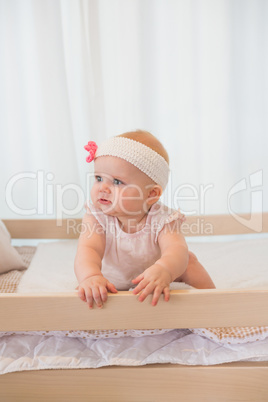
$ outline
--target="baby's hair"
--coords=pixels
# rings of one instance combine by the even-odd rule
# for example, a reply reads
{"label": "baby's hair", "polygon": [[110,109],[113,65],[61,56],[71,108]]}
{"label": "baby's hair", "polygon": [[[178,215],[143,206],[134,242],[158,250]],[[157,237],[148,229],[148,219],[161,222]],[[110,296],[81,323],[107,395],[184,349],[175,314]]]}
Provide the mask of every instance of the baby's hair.
{"label": "baby's hair", "polygon": [[167,152],[159,140],[152,134],[146,131],[142,130],[137,130],[135,131],[127,132],[117,136],[118,137],[123,137],[134,140],[143,144],[147,146],[159,154],[165,159],[168,164],[169,162],[169,157]]}

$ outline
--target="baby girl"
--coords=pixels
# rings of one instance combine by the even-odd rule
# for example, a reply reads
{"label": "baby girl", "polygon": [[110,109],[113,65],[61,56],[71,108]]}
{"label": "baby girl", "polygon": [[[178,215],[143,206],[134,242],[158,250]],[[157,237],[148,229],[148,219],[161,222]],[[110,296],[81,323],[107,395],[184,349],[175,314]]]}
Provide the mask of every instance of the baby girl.
{"label": "baby girl", "polygon": [[169,286],[172,281],[184,282],[196,288],[215,288],[214,284],[206,271],[193,253],[189,252],[185,239],[180,230],[184,217],[181,213],[162,204],[159,199],[167,184],[169,172],[169,160],[168,155],[162,144],[149,132],[139,130],[134,132],[130,132],[108,139],[98,147],[94,142],[89,142],[85,149],[89,151],[88,162],[94,161],[95,181],[91,191],[92,203],[87,202],[87,211],[83,219],[83,231],[80,236],[75,261],[75,273],[79,282],[78,296],[92,308],[94,301],[99,308],[107,299],[108,292],[115,293],[119,290],[127,290],[136,285],[133,292],[142,303],[148,295],[152,294],[152,305],[155,307],[162,293],[166,302],[170,296]]}

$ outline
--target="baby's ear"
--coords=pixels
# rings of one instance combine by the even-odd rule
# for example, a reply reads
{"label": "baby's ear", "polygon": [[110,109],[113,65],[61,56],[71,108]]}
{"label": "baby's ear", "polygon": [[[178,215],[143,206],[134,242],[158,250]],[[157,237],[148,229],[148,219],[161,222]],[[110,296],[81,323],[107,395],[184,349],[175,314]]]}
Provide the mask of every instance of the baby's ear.
{"label": "baby's ear", "polygon": [[147,200],[148,205],[152,205],[158,201],[163,192],[161,186],[157,185],[155,185],[150,189]]}

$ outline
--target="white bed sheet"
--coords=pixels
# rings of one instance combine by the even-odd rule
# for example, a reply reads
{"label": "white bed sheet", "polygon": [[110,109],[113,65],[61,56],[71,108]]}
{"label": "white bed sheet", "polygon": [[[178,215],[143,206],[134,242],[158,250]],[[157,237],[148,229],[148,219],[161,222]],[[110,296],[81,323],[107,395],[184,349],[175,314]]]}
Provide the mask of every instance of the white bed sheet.
{"label": "white bed sheet", "polygon": [[[191,365],[210,365],[243,360],[268,361],[268,338],[260,341],[237,345],[221,345],[211,340],[186,330],[181,329],[162,334],[137,338],[129,336],[117,339],[95,339],[70,338],[36,335],[13,335],[3,336],[0,340],[0,374],[16,371],[64,368],[92,368],[113,365],[126,365],[133,366],[157,363],[169,363]],[[191,243],[189,249],[195,252],[212,277],[218,288],[268,287],[268,238],[261,239],[216,243]],[[64,241],[55,243],[40,244],[29,268],[23,277],[18,289],[19,293],[47,291],[73,291],[77,283],[73,271],[73,260],[76,248],[76,241]]]}

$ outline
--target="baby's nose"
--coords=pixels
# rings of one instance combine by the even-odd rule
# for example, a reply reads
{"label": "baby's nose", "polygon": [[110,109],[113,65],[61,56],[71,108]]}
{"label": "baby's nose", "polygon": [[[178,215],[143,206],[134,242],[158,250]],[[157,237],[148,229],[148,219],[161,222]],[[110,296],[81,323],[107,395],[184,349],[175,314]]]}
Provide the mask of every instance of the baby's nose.
{"label": "baby's nose", "polygon": [[110,187],[108,182],[104,181],[101,182],[100,191],[106,192],[110,192]]}

